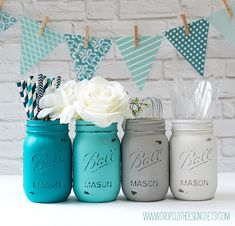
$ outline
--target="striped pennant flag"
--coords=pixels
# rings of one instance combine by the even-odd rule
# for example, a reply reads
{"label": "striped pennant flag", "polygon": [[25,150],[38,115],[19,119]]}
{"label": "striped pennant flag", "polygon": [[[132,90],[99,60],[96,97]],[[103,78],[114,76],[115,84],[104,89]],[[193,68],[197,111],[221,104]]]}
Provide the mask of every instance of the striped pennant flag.
{"label": "striped pennant flag", "polygon": [[135,82],[140,91],[141,90],[142,90],[144,86],[146,80],[148,76],[153,64],[160,46],[163,39],[163,36],[140,36],[139,39],[138,43],[138,47],[134,47],[134,37],[119,37],[115,38],[115,42],[123,57],[132,76],[132,78]]}

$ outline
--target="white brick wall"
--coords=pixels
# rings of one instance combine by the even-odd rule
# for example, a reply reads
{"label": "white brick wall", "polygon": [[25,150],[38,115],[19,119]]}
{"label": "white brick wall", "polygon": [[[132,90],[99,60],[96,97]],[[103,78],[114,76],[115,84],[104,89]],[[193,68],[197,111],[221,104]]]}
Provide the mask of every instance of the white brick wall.
{"label": "white brick wall", "polygon": [[[4,9],[18,16],[24,14],[32,17],[36,20],[41,20],[44,15],[50,15],[49,26],[61,33],[83,33],[85,24],[89,24],[91,28],[91,34],[101,37],[111,37],[117,35],[133,35],[133,26],[137,21],[141,35],[149,35],[160,34],[167,29],[181,24],[179,17],[179,9],[186,11],[190,20],[206,16],[222,7],[220,1],[210,0],[96,0],[9,0],[4,3]],[[16,90],[15,82],[21,79],[19,72],[20,46],[20,28],[19,23],[5,32],[0,34],[0,174],[9,174],[22,173],[22,140],[24,136],[24,127],[25,115]],[[219,171],[235,171],[235,70],[235,49],[219,34],[214,29],[210,28],[205,77],[220,79],[222,83],[222,91],[215,115],[215,132],[218,138]],[[158,96],[162,99],[164,106],[164,115],[167,120],[172,119],[172,113],[169,90],[172,85],[172,80],[177,73],[189,81],[197,78],[197,74],[166,40],[163,44],[145,87],[142,92],[138,92],[133,82],[131,82],[129,73],[117,49],[114,45],[106,58],[101,64],[97,74],[113,80],[119,80],[123,84],[131,95],[142,96]],[[63,74],[63,80],[73,79],[75,75],[74,70],[66,44],[62,44],[45,59],[32,69],[27,75],[33,75],[41,72],[50,75]]]}

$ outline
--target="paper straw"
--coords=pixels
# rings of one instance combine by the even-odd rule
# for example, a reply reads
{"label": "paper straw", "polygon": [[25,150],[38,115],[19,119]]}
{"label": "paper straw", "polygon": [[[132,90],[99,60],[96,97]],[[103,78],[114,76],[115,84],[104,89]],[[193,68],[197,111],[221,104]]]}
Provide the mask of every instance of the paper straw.
{"label": "paper straw", "polygon": [[55,77],[50,77],[51,83],[52,86],[55,79]]}
{"label": "paper straw", "polygon": [[33,87],[32,81],[33,80],[29,79],[27,81],[27,87],[28,95],[27,93],[28,99],[28,103],[27,101],[28,110],[29,118],[31,121],[34,117],[34,113],[33,102],[33,89],[32,91]]}
{"label": "paper straw", "polygon": [[43,85],[45,78],[44,80],[44,76],[41,74],[38,75],[38,80],[37,95],[37,102],[36,100],[37,104],[37,113],[39,113],[41,109],[40,108],[39,106],[40,100],[42,97],[44,93],[44,83]]}
{"label": "paper straw", "polygon": [[51,86],[53,82],[54,78],[46,78],[45,76],[44,81],[44,94],[46,92],[47,88]]}
{"label": "paper straw", "polygon": [[61,76],[57,76],[56,81],[56,88],[60,88],[59,87],[61,84]]}
{"label": "paper straw", "polygon": [[36,93],[37,85],[35,81],[34,82],[34,77],[32,76],[30,76],[32,87],[32,96],[33,104],[32,102],[33,108],[33,117],[34,115],[33,119],[36,119],[37,111],[37,91]]}
{"label": "paper straw", "polygon": [[24,81],[20,82],[17,82],[17,86],[21,99],[21,101],[24,107],[27,117],[28,119],[29,117],[29,116],[27,108],[27,103],[28,99],[27,92],[26,82]]}
{"label": "paper straw", "polygon": [[17,82],[17,86],[19,94],[20,94],[21,100],[21,101],[25,108],[25,101],[23,87],[22,86],[22,82]]}

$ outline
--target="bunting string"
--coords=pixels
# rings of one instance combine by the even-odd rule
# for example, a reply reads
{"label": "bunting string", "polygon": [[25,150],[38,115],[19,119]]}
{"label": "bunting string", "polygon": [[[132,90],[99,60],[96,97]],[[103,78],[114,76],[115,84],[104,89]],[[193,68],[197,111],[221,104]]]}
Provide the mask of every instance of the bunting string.
{"label": "bunting string", "polygon": [[[21,75],[25,74],[36,64],[45,57],[59,45],[63,43],[67,43],[76,72],[76,76],[78,80],[91,79],[94,75],[99,65],[105,57],[113,44],[117,46],[130,72],[132,79],[140,91],[143,89],[153,64],[157,57],[158,50],[160,49],[163,39],[167,39],[172,45],[189,63],[198,73],[199,75],[204,76],[204,69],[205,65],[209,26],[211,25],[216,29],[228,40],[235,46],[235,17],[228,14],[225,8],[213,13],[206,18],[200,19],[189,23],[184,19],[184,26],[174,28],[163,32],[163,34],[158,36],[139,36],[137,31],[133,37],[122,37],[106,38],[88,37],[88,32],[85,38],[81,35],[67,34],[61,34],[56,32],[45,26],[41,35],[38,35],[40,28],[40,23],[26,16],[20,16],[21,30],[21,54],[20,71]],[[6,11],[0,10],[0,33],[4,32],[14,25],[19,20],[12,16]],[[22,100],[26,98],[29,103],[35,105],[35,96],[33,96],[34,87],[30,85],[30,81],[28,81],[29,86],[26,88],[24,83],[18,85]],[[230,4],[231,12],[235,12],[235,4]],[[46,86],[54,81],[47,81],[44,85]],[[27,90],[28,95],[25,98],[25,90]],[[28,109],[29,116],[33,113]],[[34,108],[30,104],[31,110]],[[185,29],[187,26],[187,33]]]}

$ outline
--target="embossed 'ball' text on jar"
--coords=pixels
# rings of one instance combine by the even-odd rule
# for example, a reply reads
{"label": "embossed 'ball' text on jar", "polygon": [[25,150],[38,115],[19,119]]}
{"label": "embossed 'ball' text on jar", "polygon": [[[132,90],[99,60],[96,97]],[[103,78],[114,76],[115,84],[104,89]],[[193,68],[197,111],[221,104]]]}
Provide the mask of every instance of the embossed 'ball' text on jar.
{"label": "embossed 'ball' text on jar", "polygon": [[172,135],[170,139],[170,188],[175,198],[186,200],[205,200],[210,199],[214,196],[217,186],[217,160],[216,141],[213,132],[213,120],[177,120],[172,122]]}
{"label": "embossed 'ball' text on jar", "polygon": [[40,203],[51,203],[65,201],[68,197],[71,191],[72,183],[72,175],[71,158],[72,152],[70,139],[68,135],[68,124],[61,124],[58,120],[54,121],[32,120],[28,120],[26,125],[27,129],[23,147],[23,169],[24,191],[29,200]]}
{"label": "embossed 'ball' text on jar", "polygon": [[126,119],[125,134],[122,141],[122,188],[125,195],[129,200],[138,201],[155,201],[164,199],[167,193],[169,185],[169,155],[168,140],[165,134],[165,120],[161,119],[142,118],[140,119]]}
{"label": "embossed 'ball' text on jar", "polygon": [[103,128],[96,126],[89,122],[81,120],[77,120],[76,125],[76,136],[73,145],[73,157],[74,167],[73,171],[74,181],[73,189],[78,200],[86,202],[107,202],[115,200],[120,190],[120,142],[117,133],[117,123],[112,123],[109,127]]}

